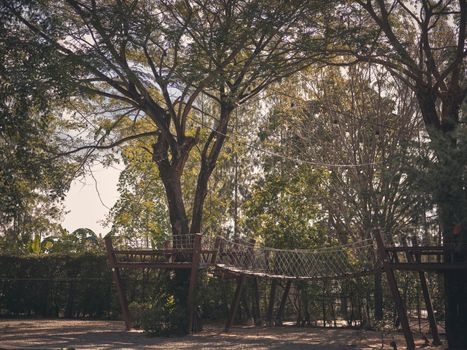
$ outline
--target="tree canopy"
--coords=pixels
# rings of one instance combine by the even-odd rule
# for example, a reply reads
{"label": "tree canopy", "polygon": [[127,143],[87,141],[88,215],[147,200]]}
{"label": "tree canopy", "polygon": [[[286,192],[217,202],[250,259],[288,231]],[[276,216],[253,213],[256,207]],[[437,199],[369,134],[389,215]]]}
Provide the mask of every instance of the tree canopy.
{"label": "tree canopy", "polygon": [[[102,150],[108,163],[120,158],[125,167],[120,179],[121,198],[111,212],[112,231],[129,237],[141,235],[155,239],[169,230],[177,235],[227,228],[237,235],[240,229],[254,228],[256,237],[277,246],[311,245],[325,241],[346,242],[355,229],[365,239],[376,224],[391,233],[411,225],[428,230],[427,212],[437,217],[431,224],[438,224],[442,233],[439,239],[445,244],[463,245],[467,239],[467,169],[465,99],[467,92],[465,73],[467,4],[463,0],[417,1],[356,0],[352,1],[213,0],[109,0],[14,1],[0,0],[0,151],[1,231],[16,240],[22,235],[29,239],[61,214],[58,204],[73,177]],[[456,336],[465,323],[456,310],[467,310],[467,302],[461,298],[467,279],[446,273],[448,296],[448,335],[454,345],[467,343],[464,335]],[[87,230],[62,239],[86,239]],[[457,262],[466,262],[465,255],[450,257]],[[331,237],[331,228],[339,232]]]}

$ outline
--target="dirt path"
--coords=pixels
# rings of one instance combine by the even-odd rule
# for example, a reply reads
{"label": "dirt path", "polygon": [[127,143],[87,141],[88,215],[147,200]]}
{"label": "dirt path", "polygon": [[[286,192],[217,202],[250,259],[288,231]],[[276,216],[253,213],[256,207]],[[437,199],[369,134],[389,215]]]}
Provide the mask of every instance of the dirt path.
{"label": "dirt path", "polygon": [[[191,336],[175,338],[150,338],[138,331],[127,332],[123,331],[123,323],[118,321],[86,321],[64,320],[0,320],[0,349],[60,349],[64,348],[87,349],[217,349],[294,350],[327,350],[362,349],[381,349],[381,337],[380,333],[355,330],[339,329],[307,328],[288,327],[272,328],[257,328],[245,327],[233,328],[230,333],[223,333],[221,326],[206,326],[203,332]],[[400,349],[404,348],[403,338],[398,335],[397,342]],[[384,349],[393,349],[389,344],[392,339],[386,337]],[[442,349],[433,347],[424,347],[424,349]],[[420,339],[416,345],[423,345]]]}

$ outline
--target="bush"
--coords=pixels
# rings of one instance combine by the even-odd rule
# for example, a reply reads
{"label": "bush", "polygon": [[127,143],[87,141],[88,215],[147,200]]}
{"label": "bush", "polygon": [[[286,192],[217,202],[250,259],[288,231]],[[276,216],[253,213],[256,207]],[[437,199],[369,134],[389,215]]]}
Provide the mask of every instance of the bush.
{"label": "bush", "polygon": [[155,336],[166,336],[181,335],[185,334],[186,316],[184,309],[180,308],[175,302],[173,296],[164,294],[153,302],[149,303],[143,303],[133,302],[129,305],[130,311],[134,319],[134,325],[144,330],[147,334]]}

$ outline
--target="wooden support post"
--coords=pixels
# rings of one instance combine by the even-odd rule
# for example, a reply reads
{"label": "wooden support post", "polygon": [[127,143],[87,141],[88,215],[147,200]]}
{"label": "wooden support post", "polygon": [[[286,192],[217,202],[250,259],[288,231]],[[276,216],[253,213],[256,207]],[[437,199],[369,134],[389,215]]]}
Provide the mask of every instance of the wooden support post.
{"label": "wooden support post", "polygon": [[128,303],[125,294],[119,270],[117,266],[117,262],[112,243],[111,235],[106,235],[104,238],[105,246],[107,251],[108,259],[108,263],[112,271],[112,275],[114,282],[116,286],[119,303],[121,308],[122,314],[125,324],[126,330],[130,330],[133,326],[131,318],[128,307]]}
{"label": "wooden support post", "polygon": [[[242,305],[245,312],[246,320],[248,321],[252,319],[252,315],[248,302],[247,297],[245,292],[243,292],[241,296],[241,300],[240,305]],[[246,287],[246,285],[244,289],[245,291]]]}
{"label": "wooden support post", "polygon": [[257,326],[261,325],[261,319],[260,302],[260,298],[258,285],[258,281],[257,277],[254,277],[252,281],[253,287],[254,302],[253,305],[253,314],[255,325]]}
{"label": "wooden support post", "polygon": [[187,299],[187,315],[188,319],[187,328],[187,333],[191,334],[193,330],[193,321],[195,305],[195,295],[198,273],[200,259],[201,249],[201,234],[198,233],[194,235],[192,256],[191,269],[188,294]]}
{"label": "wooden support post", "polygon": [[[225,331],[228,332],[233,324],[243,292],[245,284],[246,278],[246,274],[240,274],[237,281],[237,286],[232,304],[230,309],[230,313],[225,326]],[[255,260],[252,257],[254,253],[254,248],[255,240],[251,238],[250,242],[250,247],[248,253],[245,266],[245,269],[248,269],[249,265]]]}
{"label": "wooden support post", "polygon": [[239,304],[244,287],[246,278],[246,274],[242,274],[238,277],[237,281],[237,285],[236,289],[230,310],[228,319],[227,320],[225,327],[225,332],[228,332],[233,324]]}
{"label": "wooden support post", "polygon": [[[428,316],[429,322],[430,327],[433,339],[433,345],[441,345],[441,339],[440,341],[436,320],[431,301],[430,294],[428,289],[426,277],[424,271],[419,271],[419,277],[422,291]],[[416,253],[416,262],[421,264],[421,258],[420,253]],[[417,247],[418,245],[415,235],[412,239],[412,243],[414,247]]]}
{"label": "wooden support post", "polygon": [[274,308],[276,292],[277,288],[277,280],[273,279],[271,282],[271,286],[269,300],[267,313],[266,320],[267,326],[272,326],[272,321]]}
{"label": "wooden support post", "polygon": [[276,326],[282,326],[283,319],[285,307],[289,292],[291,287],[292,281],[291,279],[288,279],[284,290],[282,296],[278,311],[277,311],[275,323]]}
{"label": "wooden support post", "polygon": [[390,289],[399,315],[407,346],[407,350],[415,350],[415,345],[414,340],[412,332],[411,332],[405,307],[399,292],[393,269],[391,268],[386,251],[385,252],[384,240],[380,230],[376,229],[374,232],[374,236],[376,240],[377,244],[377,249],[379,257],[382,262],[384,271],[385,271]]}

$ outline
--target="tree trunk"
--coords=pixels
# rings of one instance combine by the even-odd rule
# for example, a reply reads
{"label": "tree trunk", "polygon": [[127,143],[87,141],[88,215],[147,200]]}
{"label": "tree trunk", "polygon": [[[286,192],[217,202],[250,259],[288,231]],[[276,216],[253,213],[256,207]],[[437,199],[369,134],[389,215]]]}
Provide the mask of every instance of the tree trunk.
{"label": "tree trunk", "polygon": [[[181,149],[182,154],[178,154],[183,158],[173,159],[170,163],[167,157],[167,149],[163,139],[160,135],[157,143],[154,146],[154,155],[161,154],[165,156],[155,160],[158,166],[161,179],[164,185],[166,193],[171,226],[173,235],[187,234],[190,233],[188,220],[184,203],[181,182],[181,178],[183,171],[184,161],[181,159],[188,159],[189,148]],[[174,296],[176,304],[183,310],[188,310],[187,300],[189,287],[190,274],[190,270],[178,269],[171,279],[169,276],[168,287],[168,291]],[[176,324],[180,332],[186,332],[188,325],[188,319],[185,319],[183,324]],[[176,257],[177,261],[190,261],[191,257],[186,255]]]}
{"label": "tree trunk", "polygon": [[252,278],[253,297],[254,295],[253,302],[253,314],[255,325],[257,326],[261,325],[262,321],[261,322],[260,302],[260,297],[258,283],[257,277]]}
{"label": "tree trunk", "polygon": [[185,234],[189,233],[188,219],[186,213],[183,197],[181,183],[181,174],[176,171],[171,167],[167,168],[159,166],[160,175],[166,191],[171,227],[174,235]]}
{"label": "tree trunk", "polygon": [[383,299],[382,278],[382,274],[381,270],[378,266],[375,271],[374,280],[374,296],[375,310],[374,314],[375,320],[379,321],[383,320]]}
{"label": "tree trunk", "polygon": [[191,227],[191,233],[201,233],[202,229],[203,208],[208,190],[208,185],[209,179],[214,169],[226,138],[228,123],[232,112],[234,108],[229,104],[223,103],[221,106],[219,124],[217,128],[211,132],[203,148],[201,155],[201,164],[200,171],[198,175],[197,184],[194,201],[193,202],[193,209]]}
{"label": "tree trunk", "polygon": [[[455,253],[445,255],[445,262],[467,263],[467,255],[459,249],[467,242],[467,190],[465,186],[465,156],[459,148],[450,131],[442,134],[441,141],[434,140],[439,162],[438,167],[438,185],[434,192],[435,199],[438,204],[440,221],[443,234],[443,242],[445,246],[454,247]],[[449,349],[467,349],[467,344],[467,270],[445,271],[445,287],[446,332],[448,341]]]}
{"label": "tree trunk", "polygon": [[272,326],[272,322],[274,309],[276,292],[277,286],[277,280],[273,279],[271,282],[270,292],[270,296],[269,298],[267,314],[266,318],[267,326]]}
{"label": "tree trunk", "polygon": [[[437,157],[433,179],[434,187],[432,192],[434,199],[438,206],[440,222],[443,235],[443,244],[447,246],[454,246],[459,247],[467,242],[467,218],[466,159],[464,145],[458,139],[464,130],[459,130],[459,121],[460,107],[466,95],[455,81],[456,77],[462,76],[462,73],[457,75],[453,73],[452,80],[449,85],[450,92],[445,96],[436,95],[434,90],[426,89],[422,86],[417,86],[417,96],[425,124],[431,140],[431,144]],[[467,292],[467,270],[449,271],[444,273],[445,290],[446,331],[449,349],[467,349]],[[445,262],[467,262],[467,255],[459,251],[445,256]],[[441,111],[437,109],[436,102],[438,96],[442,102]],[[464,9],[461,16],[465,16]]]}
{"label": "tree trunk", "polygon": [[[218,128],[211,132],[204,146],[201,156],[201,167],[198,175],[197,184],[193,205],[191,228],[190,226],[184,202],[181,180],[185,164],[193,147],[197,141],[198,137],[185,137],[169,144],[170,135],[159,134],[157,141],[153,146],[153,159],[158,166],[161,179],[164,185],[167,198],[171,226],[173,235],[196,233],[201,233],[204,204],[208,189],[209,179],[215,167],[226,137],[228,123],[233,107],[229,104],[222,104],[221,108]],[[187,309],[187,300],[190,270],[176,270],[174,278],[169,283],[170,289],[176,300],[177,304],[183,309]],[[186,255],[176,258],[180,261],[190,261],[190,256]],[[187,325],[179,325],[181,329],[185,329]]]}
{"label": "tree trunk", "polygon": [[[467,270],[452,271],[446,271],[444,275],[445,295],[446,325],[446,332],[448,341],[449,349],[467,349],[467,297]],[[443,228],[443,239],[445,245],[451,245],[460,248],[461,244],[465,244],[465,237],[467,236],[465,218],[467,212],[467,208],[454,194],[451,198],[452,202],[448,201],[445,203],[440,204],[440,215]],[[455,263],[467,263],[467,257],[465,253],[460,250],[450,254],[446,254],[445,261]],[[459,193],[463,192],[459,187]]]}

